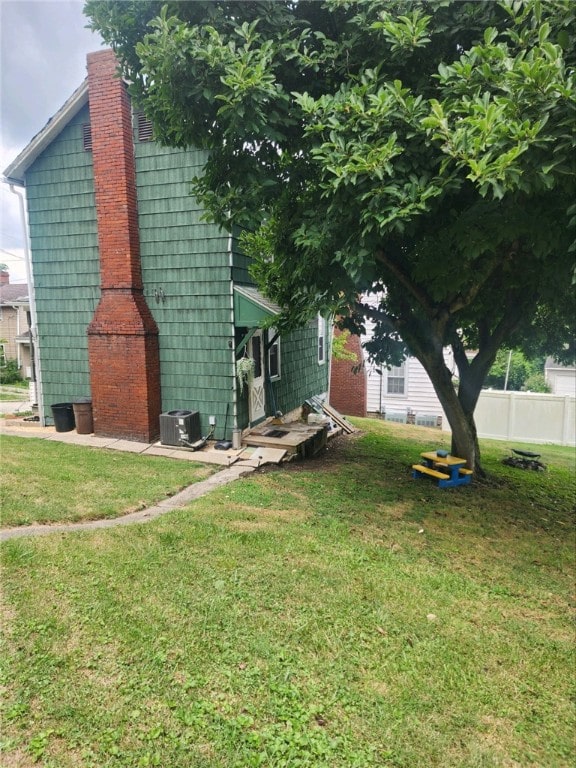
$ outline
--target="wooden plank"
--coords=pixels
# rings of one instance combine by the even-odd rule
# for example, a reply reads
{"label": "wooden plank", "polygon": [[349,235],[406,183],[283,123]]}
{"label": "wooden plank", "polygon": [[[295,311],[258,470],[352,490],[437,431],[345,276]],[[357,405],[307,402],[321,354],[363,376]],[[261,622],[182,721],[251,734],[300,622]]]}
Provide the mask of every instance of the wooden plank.
{"label": "wooden plank", "polygon": [[430,461],[433,461],[435,464],[447,466],[453,466],[459,464],[465,465],[466,461],[465,459],[457,457],[451,455],[443,456],[438,456],[437,452],[431,451],[433,452],[425,452],[421,453],[421,457]]}
{"label": "wooden plank", "polygon": [[356,431],[355,427],[349,422],[335,409],[331,406],[325,403],[321,404],[322,411],[332,418],[348,435]]}
{"label": "wooden plank", "polygon": [[265,447],[260,447],[252,453],[250,457],[245,460],[241,460],[243,465],[246,464],[249,466],[258,467],[270,463],[280,464],[288,452],[284,450]]}
{"label": "wooden plank", "polygon": [[473,470],[468,469],[464,468],[459,468],[459,474],[464,475],[471,475],[473,474]]}
{"label": "wooden plank", "polygon": [[437,471],[429,467],[423,466],[425,465],[416,464],[411,467],[416,473],[429,475],[436,478],[440,480],[450,480],[450,475]]}

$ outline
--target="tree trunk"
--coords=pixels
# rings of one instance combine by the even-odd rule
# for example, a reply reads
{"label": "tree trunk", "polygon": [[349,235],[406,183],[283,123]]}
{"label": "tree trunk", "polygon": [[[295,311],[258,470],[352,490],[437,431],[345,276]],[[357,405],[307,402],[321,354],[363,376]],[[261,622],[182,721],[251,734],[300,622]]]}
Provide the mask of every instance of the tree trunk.
{"label": "tree trunk", "polygon": [[484,477],[485,473],[481,465],[480,458],[480,451],[475,423],[474,421],[473,414],[466,414],[460,403],[460,407],[449,412],[445,409],[447,417],[452,429],[451,454],[458,457],[466,458],[468,466],[473,469],[476,477]]}
{"label": "tree trunk", "polygon": [[482,385],[483,379],[479,380],[469,369],[461,373],[460,387],[457,394],[452,379],[452,374],[445,364],[443,354],[424,355],[420,360],[428,374],[448,420],[452,431],[451,454],[466,459],[468,467],[472,469],[477,477],[484,477],[485,473],[480,462],[480,452],[476,428],[474,420],[474,411]]}

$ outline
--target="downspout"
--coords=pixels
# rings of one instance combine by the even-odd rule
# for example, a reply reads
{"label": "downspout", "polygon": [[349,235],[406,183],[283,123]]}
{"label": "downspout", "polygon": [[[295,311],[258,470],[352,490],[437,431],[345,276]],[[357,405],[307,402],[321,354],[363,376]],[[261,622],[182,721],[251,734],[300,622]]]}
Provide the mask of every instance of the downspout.
{"label": "downspout", "polygon": [[13,183],[8,182],[10,191],[17,196],[19,203],[19,208],[24,245],[25,266],[28,289],[30,308],[31,325],[30,329],[33,351],[33,372],[36,376],[36,391],[40,422],[42,426],[46,426],[46,422],[45,418],[39,345],[38,343],[37,320],[35,294],[28,229],[23,194]]}
{"label": "downspout", "polygon": [[[229,282],[230,290],[231,333],[231,340],[230,349],[233,378],[232,403],[233,430],[238,430],[238,417],[237,398],[236,375],[236,360],[235,337],[234,291],[233,268],[233,244],[232,231],[230,231],[228,237],[228,249],[230,276]],[[226,439],[226,435],[223,435],[224,439]]]}

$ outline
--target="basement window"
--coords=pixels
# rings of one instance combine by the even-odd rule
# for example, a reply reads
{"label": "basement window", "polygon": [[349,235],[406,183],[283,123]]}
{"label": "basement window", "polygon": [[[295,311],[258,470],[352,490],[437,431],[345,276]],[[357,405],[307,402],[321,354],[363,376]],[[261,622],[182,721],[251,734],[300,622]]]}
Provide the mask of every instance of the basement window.
{"label": "basement window", "polygon": [[91,126],[88,122],[82,125],[82,135],[83,147],[84,151],[92,151],[93,146],[92,145],[92,141]]}
{"label": "basement window", "polygon": [[142,112],[138,112],[136,116],[138,141],[143,142],[153,141],[153,126],[151,120]]}

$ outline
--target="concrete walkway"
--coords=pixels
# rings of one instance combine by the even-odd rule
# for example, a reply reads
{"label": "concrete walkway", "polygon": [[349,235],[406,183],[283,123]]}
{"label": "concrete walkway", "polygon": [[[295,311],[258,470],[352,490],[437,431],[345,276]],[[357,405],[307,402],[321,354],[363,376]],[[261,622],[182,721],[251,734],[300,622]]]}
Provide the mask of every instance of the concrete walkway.
{"label": "concrete walkway", "polygon": [[22,526],[0,530],[0,541],[27,536],[35,536],[74,531],[82,531],[107,528],[138,523],[147,522],[175,509],[185,506],[192,501],[208,493],[216,488],[234,481],[244,475],[254,471],[254,467],[237,465],[225,469],[204,480],[189,486],[177,494],[164,500],[149,508],[115,518],[73,523]]}
{"label": "concrete walkway", "polygon": [[32,411],[32,405],[28,399],[22,400],[23,399],[11,400],[0,401],[0,414],[14,414],[30,412]]}
{"label": "concrete walkway", "polygon": [[42,427],[39,423],[5,420],[0,420],[0,434],[28,438],[37,438],[97,448],[105,448],[142,454],[189,460],[201,463],[216,464],[223,466],[221,470],[207,479],[191,485],[175,495],[161,501],[149,508],[115,518],[74,523],[34,525],[0,529],[0,541],[27,536],[34,536],[81,530],[101,529],[130,524],[146,522],[170,511],[181,507],[221,486],[236,480],[240,477],[254,471],[257,463],[239,460],[244,451],[217,451],[211,447],[195,452],[153,444],[99,437],[92,435],[80,435],[75,432],[59,433],[52,427]]}

